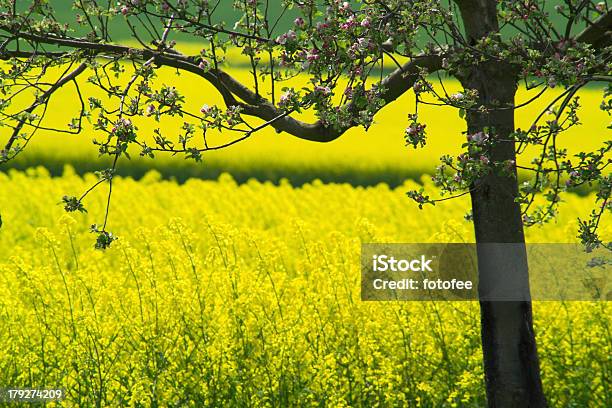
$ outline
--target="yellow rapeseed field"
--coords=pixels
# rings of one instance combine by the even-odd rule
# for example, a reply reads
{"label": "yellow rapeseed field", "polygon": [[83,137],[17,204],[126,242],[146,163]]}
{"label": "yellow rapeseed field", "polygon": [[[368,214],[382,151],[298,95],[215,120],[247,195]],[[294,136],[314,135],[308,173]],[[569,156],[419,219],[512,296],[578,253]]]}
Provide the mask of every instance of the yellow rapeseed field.
{"label": "yellow rapeseed field", "polygon": [[[279,186],[253,181],[241,185],[225,174],[217,181],[190,180],[182,186],[151,173],[142,180],[115,179],[110,229],[121,238],[107,251],[94,251],[87,225],[100,221],[105,203],[104,189],[95,191],[85,203],[90,213],[66,216],[58,202],[63,194],[79,194],[96,181],[93,175],[78,177],[69,168],[62,178],[52,178],[42,169],[0,175],[0,206],[4,223],[0,238],[0,383],[22,386],[62,386],[69,394],[62,406],[213,406],[352,406],[477,407],[485,405],[477,303],[361,302],[359,292],[359,249],[361,242],[472,242],[471,224],[462,220],[469,201],[462,199],[418,211],[405,196],[413,181],[392,190],[384,184],[366,188],[315,182],[296,188],[285,182]],[[610,407],[612,400],[609,379],[611,349],[609,328],[610,310],[608,303],[572,303],[544,302],[535,304],[535,321],[545,389],[552,407]],[[556,223],[528,230],[529,242],[575,242],[576,217],[588,213],[593,198],[569,195]],[[602,236],[612,237],[610,223],[603,225]]]}
{"label": "yellow rapeseed field", "polygon": [[[90,141],[98,135],[89,127],[78,137],[39,131],[23,155],[0,170],[43,165],[64,175],[53,179],[44,168],[0,173],[0,364],[0,385],[64,387],[68,395],[62,406],[177,406],[252,406],[479,407],[485,405],[478,305],[473,302],[361,302],[359,249],[363,242],[473,242],[471,224],[462,218],[470,206],[466,197],[419,211],[404,194],[419,182],[434,191],[427,177],[442,154],[460,152],[465,125],[452,108],[420,107],[420,116],[431,136],[425,149],[405,148],[402,133],[414,108],[414,96],[409,93],[381,112],[369,132],[354,128],[338,140],[321,146],[266,129],[232,148],[205,155],[203,164],[188,162],[178,157],[120,159],[118,173],[140,178],[151,167],[186,181],[191,176],[215,176],[229,170],[240,181],[253,177],[276,182],[238,182],[225,173],[216,181],[189,179],[183,184],[165,180],[155,171],[139,180],[118,177],[114,182],[109,229],[120,237],[107,252],[95,250],[88,226],[103,220],[107,189],[101,187],[86,197],[87,214],[65,214],[59,202],[64,194],[78,196],[98,180],[91,174],[75,174],[107,167]],[[540,302],[533,305],[545,390],[551,406],[576,407],[612,406],[609,378],[611,361],[610,310],[608,303],[570,302]],[[571,153],[596,148],[605,138],[609,118],[597,108],[602,93],[594,88],[581,91],[583,125],[560,137],[559,144]],[[556,222],[527,230],[529,242],[576,242],[576,218],[588,216],[594,197],[567,195]],[[192,110],[221,102],[208,84],[163,68],[157,82],[176,85]],[[65,126],[77,110],[73,89],[66,87],[56,94],[45,126]],[[182,118],[156,125],[151,119],[136,118],[140,136],[148,140],[157,125],[169,136],[181,126]],[[517,126],[525,128],[559,91],[553,90],[542,100],[517,112]],[[612,238],[612,226],[604,221],[601,234],[604,241]],[[527,100],[537,91],[519,90],[517,103]],[[449,93],[461,89],[455,81],[444,81]],[[248,83],[248,72],[234,69],[233,74]],[[105,98],[84,83],[84,94]],[[325,184],[315,179],[352,182],[348,184]],[[301,77],[289,84],[301,87]],[[228,136],[216,135],[217,143]]]}

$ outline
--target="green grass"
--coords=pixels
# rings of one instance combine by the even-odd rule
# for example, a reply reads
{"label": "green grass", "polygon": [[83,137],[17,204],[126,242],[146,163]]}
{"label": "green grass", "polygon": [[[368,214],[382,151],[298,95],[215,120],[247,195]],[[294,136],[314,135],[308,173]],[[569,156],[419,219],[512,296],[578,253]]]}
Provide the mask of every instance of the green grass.
{"label": "green grass", "polygon": [[[279,4],[280,0],[270,2],[269,12],[270,20],[276,22],[276,34],[285,32],[291,28],[293,24],[293,20],[297,14],[296,12],[291,10],[284,13],[279,20],[282,10]],[[55,11],[57,17],[60,22],[69,24],[74,28],[75,24],[74,20],[76,13],[71,7],[73,0],[49,0]],[[221,7],[218,7],[213,16],[213,23],[224,23],[228,27],[232,27],[239,16],[233,7],[225,6],[224,2],[230,3],[230,0],[221,0]],[[565,19],[553,10],[556,5],[565,5],[565,1],[546,1],[544,9],[548,12],[555,28],[560,32],[564,32]],[[111,25],[114,40],[130,38],[132,34],[128,27],[123,21],[123,17],[120,16],[112,20]],[[575,26],[575,30],[578,31],[584,27],[584,23],[579,22]],[[350,1],[353,5],[358,6],[365,1]],[[25,6],[30,2],[20,1],[17,4]],[[216,4],[212,0],[210,4]],[[83,34],[86,30],[80,30]],[[444,39],[441,35],[439,39]],[[101,5],[106,2],[100,2]],[[260,9],[264,8],[260,5]]]}

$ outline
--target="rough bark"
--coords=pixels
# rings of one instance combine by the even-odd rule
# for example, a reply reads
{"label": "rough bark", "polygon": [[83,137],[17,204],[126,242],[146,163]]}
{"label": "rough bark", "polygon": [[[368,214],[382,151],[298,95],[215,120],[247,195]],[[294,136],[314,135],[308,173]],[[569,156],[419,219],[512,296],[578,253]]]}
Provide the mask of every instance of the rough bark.
{"label": "rough bark", "polygon": [[[481,332],[487,399],[490,408],[545,407],[546,403],[542,388],[529,293],[528,268],[520,205],[514,201],[518,194],[517,177],[492,173],[474,183],[471,195],[478,258],[481,317]],[[471,111],[467,113],[468,132],[472,134],[486,129],[494,141],[488,155],[491,162],[500,162],[516,159],[514,142],[511,135],[514,130],[514,100],[517,84],[512,67],[496,61],[477,62],[463,74],[461,79],[464,87],[477,90],[479,94],[479,105],[486,107],[489,111]],[[481,0],[468,0],[459,3],[468,40],[472,45],[480,38],[498,31],[495,1]]]}
{"label": "rough bark", "polygon": [[[489,406],[499,408],[512,407],[545,407],[546,403],[542,389],[529,294],[528,268],[520,206],[515,201],[518,191],[516,178],[492,173],[475,183],[471,196],[478,256],[482,343],[487,397]],[[500,69],[499,64],[489,63],[476,67],[464,81],[464,87],[479,90],[481,102],[484,106],[513,106],[516,85],[510,70]],[[511,136],[514,126],[514,114],[512,109],[501,109],[490,113],[472,112],[467,115],[469,133],[475,133],[488,127],[491,137],[496,139],[489,153],[490,161],[515,160],[515,148]],[[499,301],[505,298],[509,301]]]}

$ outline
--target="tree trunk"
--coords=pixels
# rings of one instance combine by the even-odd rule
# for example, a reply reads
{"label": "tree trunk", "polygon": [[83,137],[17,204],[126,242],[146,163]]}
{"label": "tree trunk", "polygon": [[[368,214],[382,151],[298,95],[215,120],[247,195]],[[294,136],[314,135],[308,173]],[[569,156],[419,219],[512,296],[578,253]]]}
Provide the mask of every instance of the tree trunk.
{"label": "tree trunk", "polygon": [[[490,408],[546,407],[546,402],[542,388],[535,338],[532,321],[532,312],[529,292],[528,269],[520,205],[514,201],[518,194],[518,187],[515,169],[513,177],[491,173],[474,183],[471,195],[474,224],[477,246],[481,316],[481,332],[487,399]],[[469,135],[487,129],[494,143],[489,152],[489,158],[492,163],[516,159],[514,142],[511,135],[514,129],[514,99],[517,85],[516,74],[512,66],[492,59],[481,61],[480,56],[474,56],[474,63],[459,75],[464,88],[478,90],[479,106],[483,106],[490,111],[469,111],[466,116]],[[458,2],[468,43],[475,46],[480,39],[491,36],[494,42],[500,27],[497,17],[497,0],[463,0]],[[504,298],[513,299],[506,301],[498,300]]]}
{"label": "tree trunk", "polygon": [[[486,388],[489,407],[501,408],[530,407],[545,407],[546,403],[542,389],[536,345],[532,322],[532,312],[529,292],[528,269],[520,205],[515,202],[518,192],[515,169],[514,177],[492,173],[474,183],[471,195],[478,259],[482,342]],[[472,134],[486,130],[493,143],[488,153],[491,163],[517,159],[512,134],[514,130],[514,112],[512,108],[517,83],[510,67],[505,67],[498,62],[484,62],[473,67],[462,80],[464,87],[477,90],[479,94],[479,105],[487,107],[489,111],[472,111],[467,113],[468,133]]]}

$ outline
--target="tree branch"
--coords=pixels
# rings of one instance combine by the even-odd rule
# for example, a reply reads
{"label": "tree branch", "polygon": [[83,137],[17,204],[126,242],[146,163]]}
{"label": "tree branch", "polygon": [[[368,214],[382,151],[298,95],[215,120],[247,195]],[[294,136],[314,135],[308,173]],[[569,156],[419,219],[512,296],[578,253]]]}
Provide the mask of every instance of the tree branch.
{"label": "tree branch", "polygon": [[[206,70],[199,67],[196,59],[182,54],[173,50],[158,51],[150,49],[141,49],[118,45],[87,41],[83,39],[62,37],[19,32],[15,32],[6,26],[0,26],[0,30],[6,31],[17,37],[37,43],[52,44],[82,50],[87,50],[97,54],[105,54],[122,55],[128,58],[140,58],[146,60],[154,58],[156,64],[180,69],[197,75],[203,78],[213,85],[223,97],[227,106],[240,106],[244,114],[256,117],[269,122],[271,126],[279,132],[285,132],[302,139],[319,142],[328,142],[334,140],[357,123],[352,123],[348,126],[341,128],[336,128],[324,125],[320,120],[314,123],[307,123],[288,116],[283,116],[283,111],[245,86],[223,70],[218,69]],[[384,90],[381,95],[386,104],[392,102],[412,87],[415,82],[419,77],[422,70],[432,73],[442,68],[442,55],[434,54],[416,56],[383,79],[380,85]],[[29,56],[36,56],[34,52]],[[245,103],[239,102],[237,97]]]}
{"label": "tree branch", "polygon": [[609,10],[607,13],[601,16],[574,38],[578,42],[591,44],[595,49],[602,49],[611,45],[612,45],[612,11]]}
{"label": "tree branch", "polygon": [[43,57],[54,58],[60,58],[65,56],[68,54],[65,52],[37,52],[14,50],[2,50],[0,53],[0,60],[8,60],[12,58],[30,58],[34,56]]}
{"label": "tree branch", "polygon": [[[45,92],[37,98],[37,100],[22,112],[31,114],[37,107],[47,103],[53,93],[66,84],[76,79],[87,68],[87,64],[81,63],[76,69],[61,78]],[[19,136],[19,134],[25,123],[26,118],[19,120],[19,121],[15,128],[4,149],[7,153]]]}

